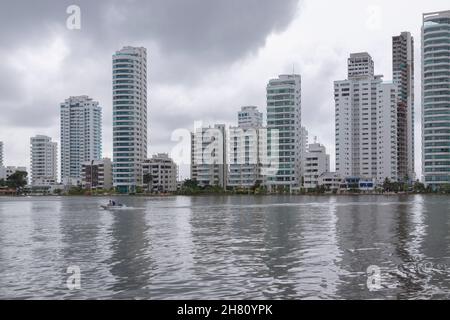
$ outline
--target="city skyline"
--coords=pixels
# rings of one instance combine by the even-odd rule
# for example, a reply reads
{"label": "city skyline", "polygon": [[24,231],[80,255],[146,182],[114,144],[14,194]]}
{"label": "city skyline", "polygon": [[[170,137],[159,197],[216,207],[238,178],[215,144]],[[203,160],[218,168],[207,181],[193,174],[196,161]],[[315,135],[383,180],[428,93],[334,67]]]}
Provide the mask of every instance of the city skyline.
{"label": "city skyline", "polygon": [[[144,35],[139,41],[132,34],[128,43],[125,35],[114,48],[109,44],[103,47],[100,54],[96,53],[92,58],[86,59],[84,52],[94,48],[87,45],[81,36],[90,37],[89,24],[78,32],[62,30],[56,25],[55,29],[62,37],[49,37],[55,60],[41,66],[40,59],[47,54],[46,49],[36,47],[36,58],[19,56],[15,59],[24,58],[24,66],[31,66],[29,75],[32,81],[34,71],[46,72],[45,81],[64,76],[62,69],[66,63],[73,66],[78,61],[81,75],[85,75],[88,66],[98,63],[101,68],[94,68],[101,76],[95,74],[93,78],[81,77],[84,81],[77,81],[78,89],[69,81],[68,86],[62,89],[56,86],[57,92],[64,91],[64,96],[57,94],[53,104],[49,107],[50,98],[43,104],[49,123],[35,117],[29,128],[24,114],[22,123],[16,120],[13,110],[24,104],[17,103],[13,106],[9,101],[16,101],[14,96],[5,102],[5,97],[0,101],[4,114],[0,138],[4,143],[5,165],[29,166],[28,143],[22,143],[22,135],[27,140],[38,133],[50,136],[56,141],[60,141],[58,127],[54,123],[58,119],[57,104],[70,95],[86,94],[95,98],[103,108],[103,128],[104,156],[112,158],[112,139],[111,118],[112,108],[110,74],[110,57],[113,52],[125,45],[146,46],[149,52],[149,133],[148,154],[170,151],[175,142],[170,142],[170,133],[177,128],[192,130],[193,121],[202,120],[205,124],[224,123],[228,126],[234,124],[235,113],[244,105],[257,105],[265,114],[265,82],[279,74],[290,73],[294,63],[295,72],[302,75],[302,124],[325,145],[332,158],[332,172],[334,168],[334,124],[333,80],[343,78],[347,56],[353,52],[368,51],[376,62],[377,73],[384,74],[387,81],[392,81],[392,37],[409,30],[415,39],[416,89],[416,115],[420,114],[420,56],[420,38],[421,14],[430,11],[445,10],[445,3],[437,1],[432,4],[413,4],[403,23],[389,19],[389,7],[394,11],[397,3],[389,6],[383,1],[373,7],[357,4],[365,17],[374,17],[371,25],[361,19],[362,32],[344,24],[331,33],[341,32],[359,35],[352,38],[354,43],[341,38],[328,42],[329,36],[320,39],[323,30],[314,33],[316,39],[307,38],[290,43],[295,34],[308,35],[308,30],[301,28],[317,18],[317,9],[324,7],[324,3],[315,4],[308,1],[301,1],[297,10],[294,4],[289,7],[292,12],[284,12],[282,18],[295,16],[282,28],[271,29],[258,38],[265,38],[250,49],[245,50],[237,57],[208,65],[205,70],[213,71],[209,78],[195,72],[185,72],[200,64],[177,64],[178,72],[168,68],[176,77],[167,80],[168,75],[163,75],[162,68],[167,66],[168,60],[154,44],[147,47]],[[416,163],[415,170],[419,178],[421,172],[420,117],[416,116]],[[44,93],[33,92],[40,86],[29,86],[31,104],[23,109],[33,116],[37,104]],[[80,60],[67,51],[78,41],[84,45]],[[9,71],[20,70],[16,64],[17,60],[10,58],[4,66]],[[81,11],[89,13],[89,5],[80,3]],[[296,53],[292,53],[304,43],[311,53],[303,49]],[[181,54],[192,55],[197,51],[186,53],[185,49],[179,48]],[[360,34],[373,34],[368,40]],[[61,28],[66,17],[61,13]],[[186,179],[188,172],[182,171],[181,175]],[[177,53],[176,49],[170,47],[172,55]],[[104,79],[104,73],[109,74],[109,81]],[[346,20],[346,14],[341,14],[340,19]],[[217,86],[225,78],[225,85]],[[182,78],[194,76],[194,80]],[[88,85],[95,80],[96,86]],[[83,89],[78,83],[85,83]],[[327,18],[328,12],[322,12]],[[106,96],[105,88],[110,92]],[[270,32],[278,29],[278,33]]]}

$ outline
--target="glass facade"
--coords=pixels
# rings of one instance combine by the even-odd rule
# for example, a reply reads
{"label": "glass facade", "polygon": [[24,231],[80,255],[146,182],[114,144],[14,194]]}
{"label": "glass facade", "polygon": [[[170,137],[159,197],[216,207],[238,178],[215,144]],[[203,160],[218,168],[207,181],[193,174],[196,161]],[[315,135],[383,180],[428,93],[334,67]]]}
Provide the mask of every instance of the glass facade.
{"label": "glass facade", "polygon": [[[267,117],[268,139],[268,155],[270,158],[273,152],[278,152],[278,170],[276,174],[267,178],[269,185],[288,187],[298,187],[301,182],[301,126],[301,79],[300,75],[281,75],[278,79],[274,79],[270,81],[267,87]],[[277,130],[279,139],[277,143],[272,143],[271,139],[273,130]]]}
{"label": "glass facade", "polygon": [[143,185],[142,176],[142,164],[147,156],[147,56],[145,48],[124,47],[113,56],[113,156],[114,160],[113,171],[113,180],[115,188],[120,192],[125,193],[135,192],[137,187]]}
{"label": "glass facade", "polygon": [[449,133],[450,119],[450,11],[436,13],[424,14],[423,18],[422,39],[422,126],[423,169],[423,173],[426,184],[438,189],[440,185],[450,183],[450,167],[448,161],[441,161],[446,159],[450,159],[450,137]]}

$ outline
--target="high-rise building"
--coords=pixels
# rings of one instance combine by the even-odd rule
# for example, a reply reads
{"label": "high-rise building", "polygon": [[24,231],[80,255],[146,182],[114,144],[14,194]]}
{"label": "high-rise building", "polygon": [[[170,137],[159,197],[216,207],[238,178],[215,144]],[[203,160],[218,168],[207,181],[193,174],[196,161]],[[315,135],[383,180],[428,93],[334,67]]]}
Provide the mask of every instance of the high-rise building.
{"label": "high-rise building", "polygon": [[423,14],[422,38],[422,168],[425,184],[437,190],[441,185],[450,183],[450,62],[450,11],[442,11]]}
{"label": "high-rise building", "polygon": [[197,128],[191,135],[191,179],[197,181],[199,186],[203,187],[212,186],[217,186],[225,189],[227,186],[227,169],[226,134],[225,125],[219,124],[212,127]]}
{"label": "high-rise building", "polygon": [[61,104],[61,182],[64,184],[77,184],[81,182],[81,166],[83,162],[102,158],[102,109],[97,102],[85,95],[71,97]]}
{"label": "high-rise building", "polygon": [[308,151],[309,144],[308,143],[309,140],[308,131],[306,127],[302,127],[301,129],[300,144],[301,142],[300,153],[301,163],[300,170],[301,180],[305,181],[304,180],[305,170],[305,165],[306,155]]}
{"label": "high-rise building", "polygon": [[316,188],[319,184],[319,178],[322,174],[326,172],[330,172],[330,156],[326,152],[326,148],[319,143],[309,144],[308,151],[305,156],[304,173],[304,188],[308,189],[312,189]]}
{"label": "high-rise building", "polygon": [[119,192],[124,193],[135,192],[137,187],[143,186],[142,164],[147,157],[147,53],[145,48],[139,47],[125,47],[112,56],[113,71],[113,176],[114,186]]}
{"label": "high-rise building", "polygon": [[272,131],[277,131],[279,139],[276,143],[268,137],[268,155],[270,158],[273,152],[278,152],[278,171],[271,176],[267,178],[267,184],[272,188],[282,187],[291,189],[300,187],[301,179],[301,158],[302,148],[301,137],[302,133],[301,118],[301,76],[296,73],[291,75],[281,75],[276,79],[270,80],[267,86],[267,128],[270,136],[274,136]]}
{"label": "high-rise building", "polygon": [[335,81],[334,85],[335,93],[336,172],[343,177],[354,177],[376,179],[378,183],[382,183],[386,177],[396,182],[398,178],[397,133],[397,103],[398,99],[397,86],[391,83],[383,83],[382,76],[374,76],[374,62],[368,53],[351,54],[348,61],[349,79],[341,81]]}
{"label": "high-rise building", "polygon": [[238,113],[238,127],[231,127],[229,135],[230,136],[229,143],[229,163],[228,186],[235,188],[250,188],[258,183],[262,185],[264,177],[262,175],[263,158],[266,153],[264,141],[267,139],[267,130],[263,127],[262,113],[258,111],[257,107],[243,107]]}
{"label": "high-rise building", "polygon": [[4,142],[0,141],[0,166],[1,168],[4,164],[3,163],[3,143]]}
{"label": "high-rise building", "polygon": [[415,163],[414,158],[415,154],[414,145],[414,120],[415,116],[414,111],[414,40],[410,32],[403,32],[398,36],[393,36],[393,82],[398,86],[399,98],[397,116],[398,125],[397,126],[398,150],[398,180],[407,182],[415,180]]}
{"label": "high-rise building", "polygon": [[31,152],[31,186],[48,186],[57,182],[57,143],[51,141],[53,140],[49,137],[41,135],[37,135],[37,136],[30,138]]}
{"label": "high-rise building", "polygon": [[153,192],[160,192],[164,193],[169,192],[175,192],[177,189],[178,165],[170,158],[168,154],[164,153],[160,153],[152,156],[152,158],[146,160],[143,164],[143,177],[144,185],[148,191]]}

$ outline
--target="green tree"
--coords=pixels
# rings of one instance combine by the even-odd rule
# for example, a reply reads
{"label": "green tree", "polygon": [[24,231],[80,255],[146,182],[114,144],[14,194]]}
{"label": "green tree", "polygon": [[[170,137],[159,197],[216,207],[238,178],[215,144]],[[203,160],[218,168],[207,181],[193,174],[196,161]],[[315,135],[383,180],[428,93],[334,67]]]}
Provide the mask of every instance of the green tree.
{"label": "green tree", "polygon": [[449,194],[450,192],[450,184],[443,184],[440,188],[440,192],[442,193]]}
{"label": "green tree", "polygon": [[413,187],[413,191],[416,193],[424,193],[426,190],[425,185],[418,180],[414,183]]}
{"label": "green tree", "polygon": [[6,185],[11,188],[16,189],[20,189],[26,186],[27,184],[27,172],[21,171],[17,171],[11,175],[7,178]]}
{"label": "green tree", "polygon": [[147,185],[147,191],[151,191],[152,186],[151,188],[153,178],[152,174],[148,173],[146,173],[145,175],[144,173],[143,180],[144,184]]}
{"label": "green tree", "polygon": [[393,188],[393,186],[389,178],[386,178],[383,183],[383,188],[384,192],[391,192]]}

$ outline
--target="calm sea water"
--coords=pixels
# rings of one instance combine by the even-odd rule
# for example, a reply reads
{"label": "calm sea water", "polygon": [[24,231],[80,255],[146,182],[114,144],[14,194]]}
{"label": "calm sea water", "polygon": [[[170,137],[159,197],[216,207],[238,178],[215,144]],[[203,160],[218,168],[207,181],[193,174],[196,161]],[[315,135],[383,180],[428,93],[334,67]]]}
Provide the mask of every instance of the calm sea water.
{"label": "calm sea water", "polygon": [[[81,197],[59,198],[0,198],[0,298],[41,299],[336,299],[450,299],[450,196],[412,196],[310,197],[295,196],[253,197],[218,197],[116,198],[129,208],[110,212],[99,209],[108,199]],[[81,289],[69,290],[67,286],[67,267],[79,267],[81,274]],[[375,274],[368,274],[367,270],[371,265]]]}

